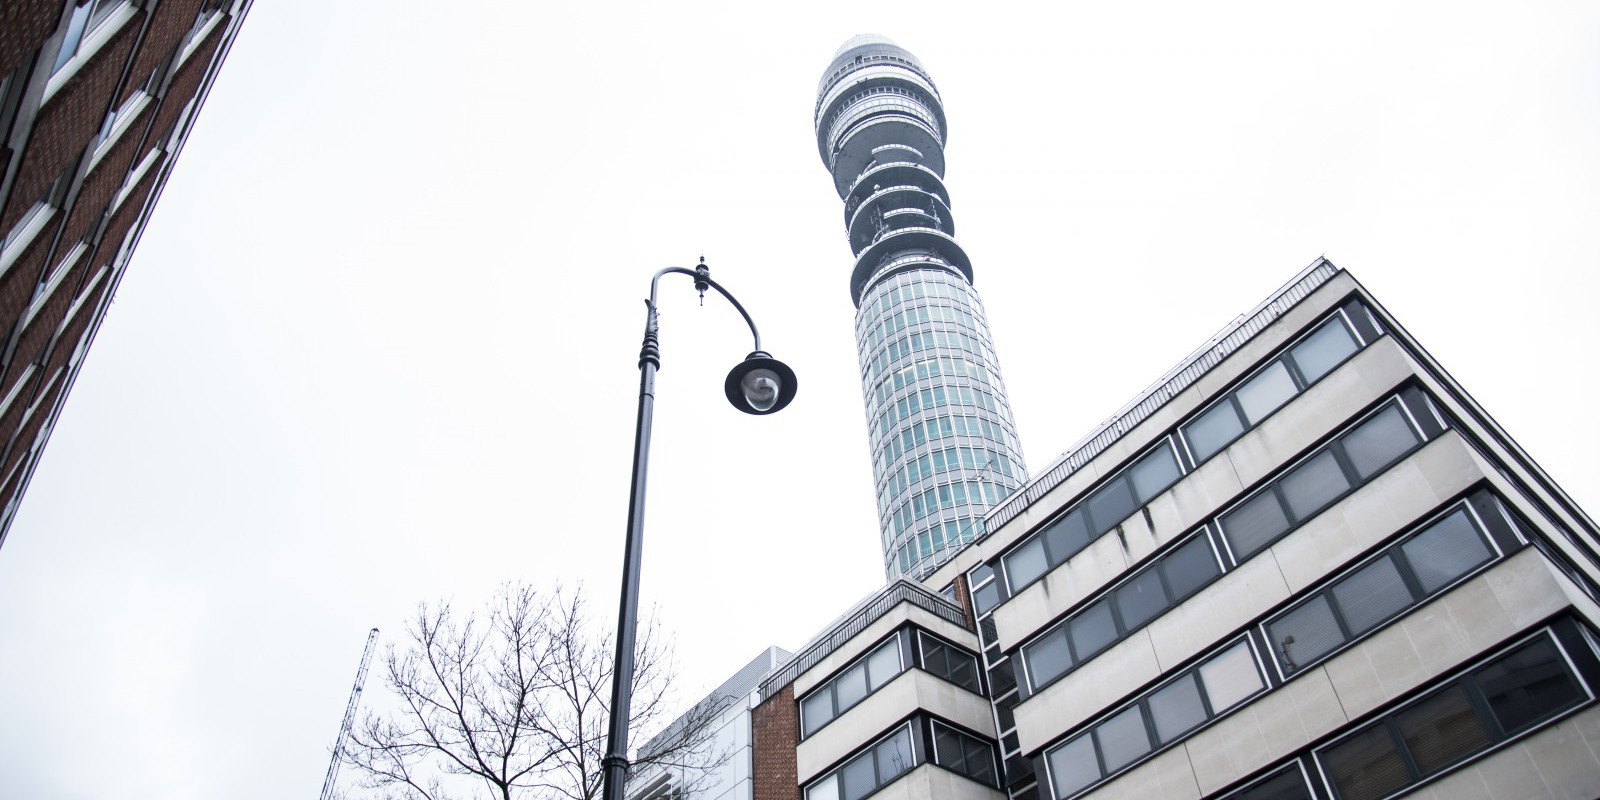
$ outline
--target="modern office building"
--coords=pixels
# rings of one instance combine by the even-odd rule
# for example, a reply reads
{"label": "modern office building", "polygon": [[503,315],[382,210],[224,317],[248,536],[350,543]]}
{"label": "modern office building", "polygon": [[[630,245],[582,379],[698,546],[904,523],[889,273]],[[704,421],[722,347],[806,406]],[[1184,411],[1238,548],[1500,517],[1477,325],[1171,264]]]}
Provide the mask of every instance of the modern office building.
{"label": "modern office building", "polygon": [[[992,386],[996,412],[966,416],[1004,424],[997,432],[957,433],[1008,457],[1015,445],[965,257],[954,243],[942,182],[943,111],[931,81],[913,56],[879,37],[857,37],[842,47],[822,81],[817,136],[846,207],[857,267],[852,281],[891,583],[851,608],[763,679],[749,714],[752,800],[1102,800],[1322,800],[1600,798],[1600,529],[1358,281],[1319,258],[982,515],[973,535],[899,559],[927,506],[903,529],[892,524],[906,497],[953,478],[911,467],[940,437],[907,435],[943,409],[888,410],[929,388],[978,385]],[[950,358],[958,368],[903,372],[932,358]],[[926,352],[894,344],[930,336]],[[907,473],[903,492],[887,479]]]}
{"label": "modern office building", "polygon": [[753,729],[755,800],[841,800],[917,798],[1161,798],[1169,800],[1385,800],[1389,798],[1592,798],[1600,795],[1600,530],[1356,280],[1320,258],[986,515],[986,535],[962,548],[922,581],[897,580],[825,632],[762,683]]}
{"label": "modern office building", "polygon": [[972,261],[956,241],[949,194],[943,183],[946,120],[938,89],[915,56],[881,36],[857,36],[840,48],[819,84],[814,120],[819,152],[843,201],[848,241],[855,260],[849,286],[857,310],[856,333],[887,576],[923,576],[982,533],[983,514],[1023,483],[1027,473],[984,312],[974,286]]}
{"label": "modern office building", "polygon": [[183,143],[253,0],[8,0],[0,10],[0,221],[0,447],[0,545],[3,541],[52,429]]}
{"label": "modern office building", "polygon": [[[699,800],[750,800],[753,764],[750,734],[750,711],[759,700],[756,690],[762,680],[794,655],[777,647],[769,647],[694,705],[690,711],[639,747],[641,765],[629,772],[625,794],[628,800],[681,800],[690,796]],[[693,737],[691,744],[665,760],[652,762],[650,757],[668,752],[669,748],[684,747],[686,734]]]}

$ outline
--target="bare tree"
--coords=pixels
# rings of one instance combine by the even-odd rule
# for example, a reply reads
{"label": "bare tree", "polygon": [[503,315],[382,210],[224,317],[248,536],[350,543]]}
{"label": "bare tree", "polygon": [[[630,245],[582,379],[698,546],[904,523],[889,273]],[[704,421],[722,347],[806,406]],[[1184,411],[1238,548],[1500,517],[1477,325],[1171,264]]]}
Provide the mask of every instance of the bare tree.
{"label": "bare tree", "polygon": [[[390,644],[383,683],[399,704],[389,712],[369,713],[345,746],[344,761],[363,773],[362,785],[386,798],[433,800],[473,797],[526,800],[557,798],[585,800],[599,796],[607,725],[613,649],[611,633],[592,624],[582,591],[556,589],[544,595],[524,585],[506,585],[487,603],[483,614],[457,615],[448,602],[422,603],[406,629],[410,640],[402,650]],[[654,620],[641,627],[636,657],[630,731],[649,731],[662,727],[671,711],[668,694],[673,677],[670,653]],[[664,763],[709,771],[726,756],[711,751],[718,704],[703,701],[673,723],[673,732],[640,756],[635,768]]]}

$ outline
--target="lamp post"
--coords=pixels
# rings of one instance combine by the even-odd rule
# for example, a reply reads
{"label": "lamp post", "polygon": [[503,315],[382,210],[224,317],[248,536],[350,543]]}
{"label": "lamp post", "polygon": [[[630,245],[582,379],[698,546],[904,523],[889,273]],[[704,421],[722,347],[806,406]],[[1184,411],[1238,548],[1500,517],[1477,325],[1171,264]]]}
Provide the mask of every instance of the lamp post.
{"label": "lamp post", "polygon": [[641,376],[620,605],[606,754],[603,759],[603,800],[623,800],[628,761],[627,754],[642,543],[646,482],[653,413],[655,375],[660,366],[657,303],[657,286],[663,275],[680,274],[691,276],[703,302],[706,289],[714,289],[731,303],[749,327],[754,341],[753,351],[730,371],[723,386],[728,400],[737,410],[759,416],[782,410],[793,399],[797,385],[793,370],[761,349],[759,331],[742,305],[723,287],[711,279],[703,257],[695,269],[668,267],[657,272],[651,280],[644,336],[638,363]]}

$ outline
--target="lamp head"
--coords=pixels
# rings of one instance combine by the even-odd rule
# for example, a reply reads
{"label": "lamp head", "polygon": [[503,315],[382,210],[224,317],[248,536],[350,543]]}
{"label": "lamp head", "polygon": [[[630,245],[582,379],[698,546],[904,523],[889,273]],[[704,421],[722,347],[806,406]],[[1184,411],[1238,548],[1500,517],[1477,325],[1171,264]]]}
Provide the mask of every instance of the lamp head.
{"label": "lamp head", "polygon": [[797,379],[792,369],[763,351],[754,351],[730,371],[725,381],[725,393],[730,403],[740,411],[754,415],[766,415],[781,410],[793,400],[797,387]]}

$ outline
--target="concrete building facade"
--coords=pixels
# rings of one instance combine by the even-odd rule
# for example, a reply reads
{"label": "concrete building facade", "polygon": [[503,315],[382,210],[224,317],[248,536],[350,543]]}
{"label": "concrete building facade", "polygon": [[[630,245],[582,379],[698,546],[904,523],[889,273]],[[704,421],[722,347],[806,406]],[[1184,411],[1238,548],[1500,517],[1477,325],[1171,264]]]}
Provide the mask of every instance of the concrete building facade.
{"label": "concrete building facade", "polygon": [[46,442],[184,141],[253,0],[17,0],[0,7],[0,266],[0,474],[0,545],[3,541]]}
{"label": "concrete building facade", "polygon": [[753,733],[756,755],[793,749],[794,772],[754,780],[759,800],[858,800],[862,798],[1169,798],[1185,800],[1383,800],[1402,797],[1600,797],[1600,557],[1600,530],[1356,280],[1320,258],[988,514],[986,532],[921,582],[894,582],[766,679]]}

